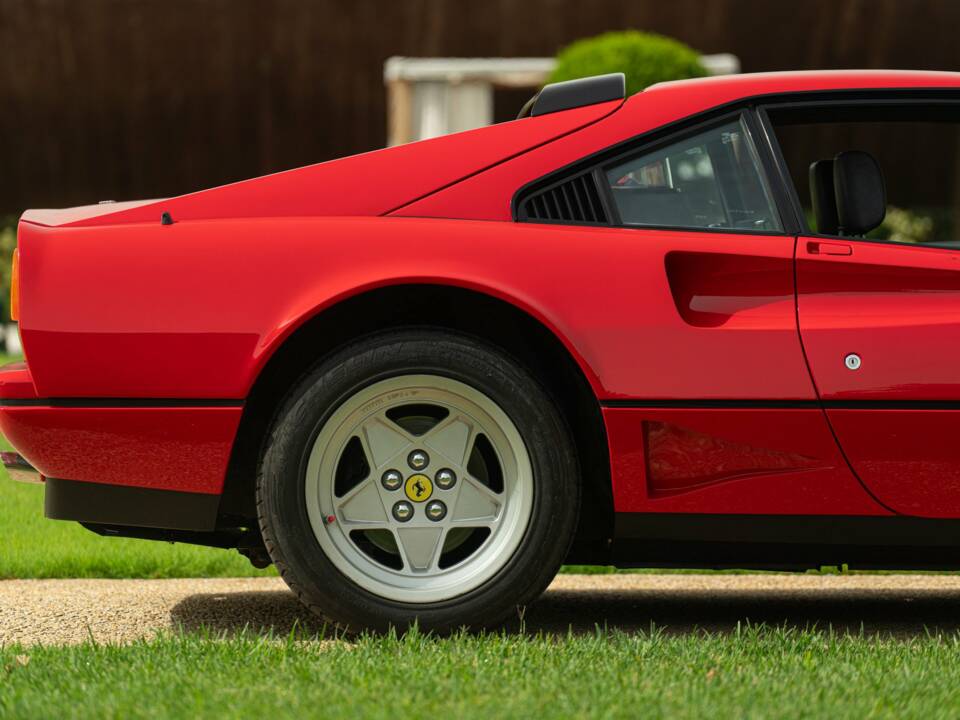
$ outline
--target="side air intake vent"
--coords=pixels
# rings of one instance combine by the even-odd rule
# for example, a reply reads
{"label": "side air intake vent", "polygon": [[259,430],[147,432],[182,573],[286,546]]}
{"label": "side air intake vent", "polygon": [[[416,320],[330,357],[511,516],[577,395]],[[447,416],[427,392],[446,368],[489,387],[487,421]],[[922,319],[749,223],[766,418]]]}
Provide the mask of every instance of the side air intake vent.
{"label": "side air intake vent", "polygon": [[544,221],[592,224],[608,224],[608,218],[592,174],[587,173],[535,192],[521,201],[517,220],[531,222]]}

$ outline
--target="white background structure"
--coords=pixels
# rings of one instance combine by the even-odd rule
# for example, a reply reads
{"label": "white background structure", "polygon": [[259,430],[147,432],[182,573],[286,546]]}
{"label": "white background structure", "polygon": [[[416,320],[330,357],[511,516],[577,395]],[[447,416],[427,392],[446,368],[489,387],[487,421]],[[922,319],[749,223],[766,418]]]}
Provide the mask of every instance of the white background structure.
{"label": "white background structure", "polygon": [[[387,60],[384,67],[384,79],[388,94],[388,145],[395,145],[492,124],[494,115],[493,101],[495,88],[529,88],[532,94],[545,83],[555,65],[555,58],[414,58],[395,56]],[[716,75],[737,73],[740,69],[739,59],[731,54],[701,55],[700,60],[709,73]]]}

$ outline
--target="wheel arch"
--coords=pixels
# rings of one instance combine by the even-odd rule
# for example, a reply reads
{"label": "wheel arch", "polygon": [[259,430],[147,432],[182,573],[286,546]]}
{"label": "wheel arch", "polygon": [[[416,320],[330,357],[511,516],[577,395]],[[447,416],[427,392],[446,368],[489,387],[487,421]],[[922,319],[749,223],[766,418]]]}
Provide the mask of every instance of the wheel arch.
{"label": "wheel arch", "polygon": [[327,354],[359,338],[403,327],[437,327],[471,336],[501,349],[526,368],[555,397],[573,434],[583,485],[581,520],[569,562],[606,563],[613,526],[613,505],[608,443],[596,391],[599,380],[565,338],[529,308],[477,288],[433,282],[403,282],[359,289],[304,315],[298,323],[292,324],[271,343],[249,392],[228,467],[220,511],[220,523],[223,527],[248,526],[255,517],[253,490],[263,440],[277,409],[290,388]]}

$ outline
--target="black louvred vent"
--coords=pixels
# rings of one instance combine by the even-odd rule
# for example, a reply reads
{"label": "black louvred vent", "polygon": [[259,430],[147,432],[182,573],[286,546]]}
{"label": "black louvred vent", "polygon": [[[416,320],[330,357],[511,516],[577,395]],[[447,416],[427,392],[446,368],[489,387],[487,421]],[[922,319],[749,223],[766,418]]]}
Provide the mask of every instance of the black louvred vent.
{"label": "black louvred vent", "polygon": [[567,180],[561,183],[536,192],[526,198],[521,205],[520,219],[530,221],[552,221],[593,224],[608,224],[608,219],[593,176],[588,173]]}

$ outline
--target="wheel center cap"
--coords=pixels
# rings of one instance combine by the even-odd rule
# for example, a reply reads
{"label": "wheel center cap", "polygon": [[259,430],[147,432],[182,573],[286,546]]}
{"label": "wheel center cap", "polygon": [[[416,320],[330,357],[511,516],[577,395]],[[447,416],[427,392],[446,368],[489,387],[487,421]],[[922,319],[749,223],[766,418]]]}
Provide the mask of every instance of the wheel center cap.
{"label": "wheel center cap", "polygon": [[406,496],[413,502],[423,502],[430,498],[433,488],[432,482],[429,477],[421,473],[417,473],[407,478],[404,488]]}

